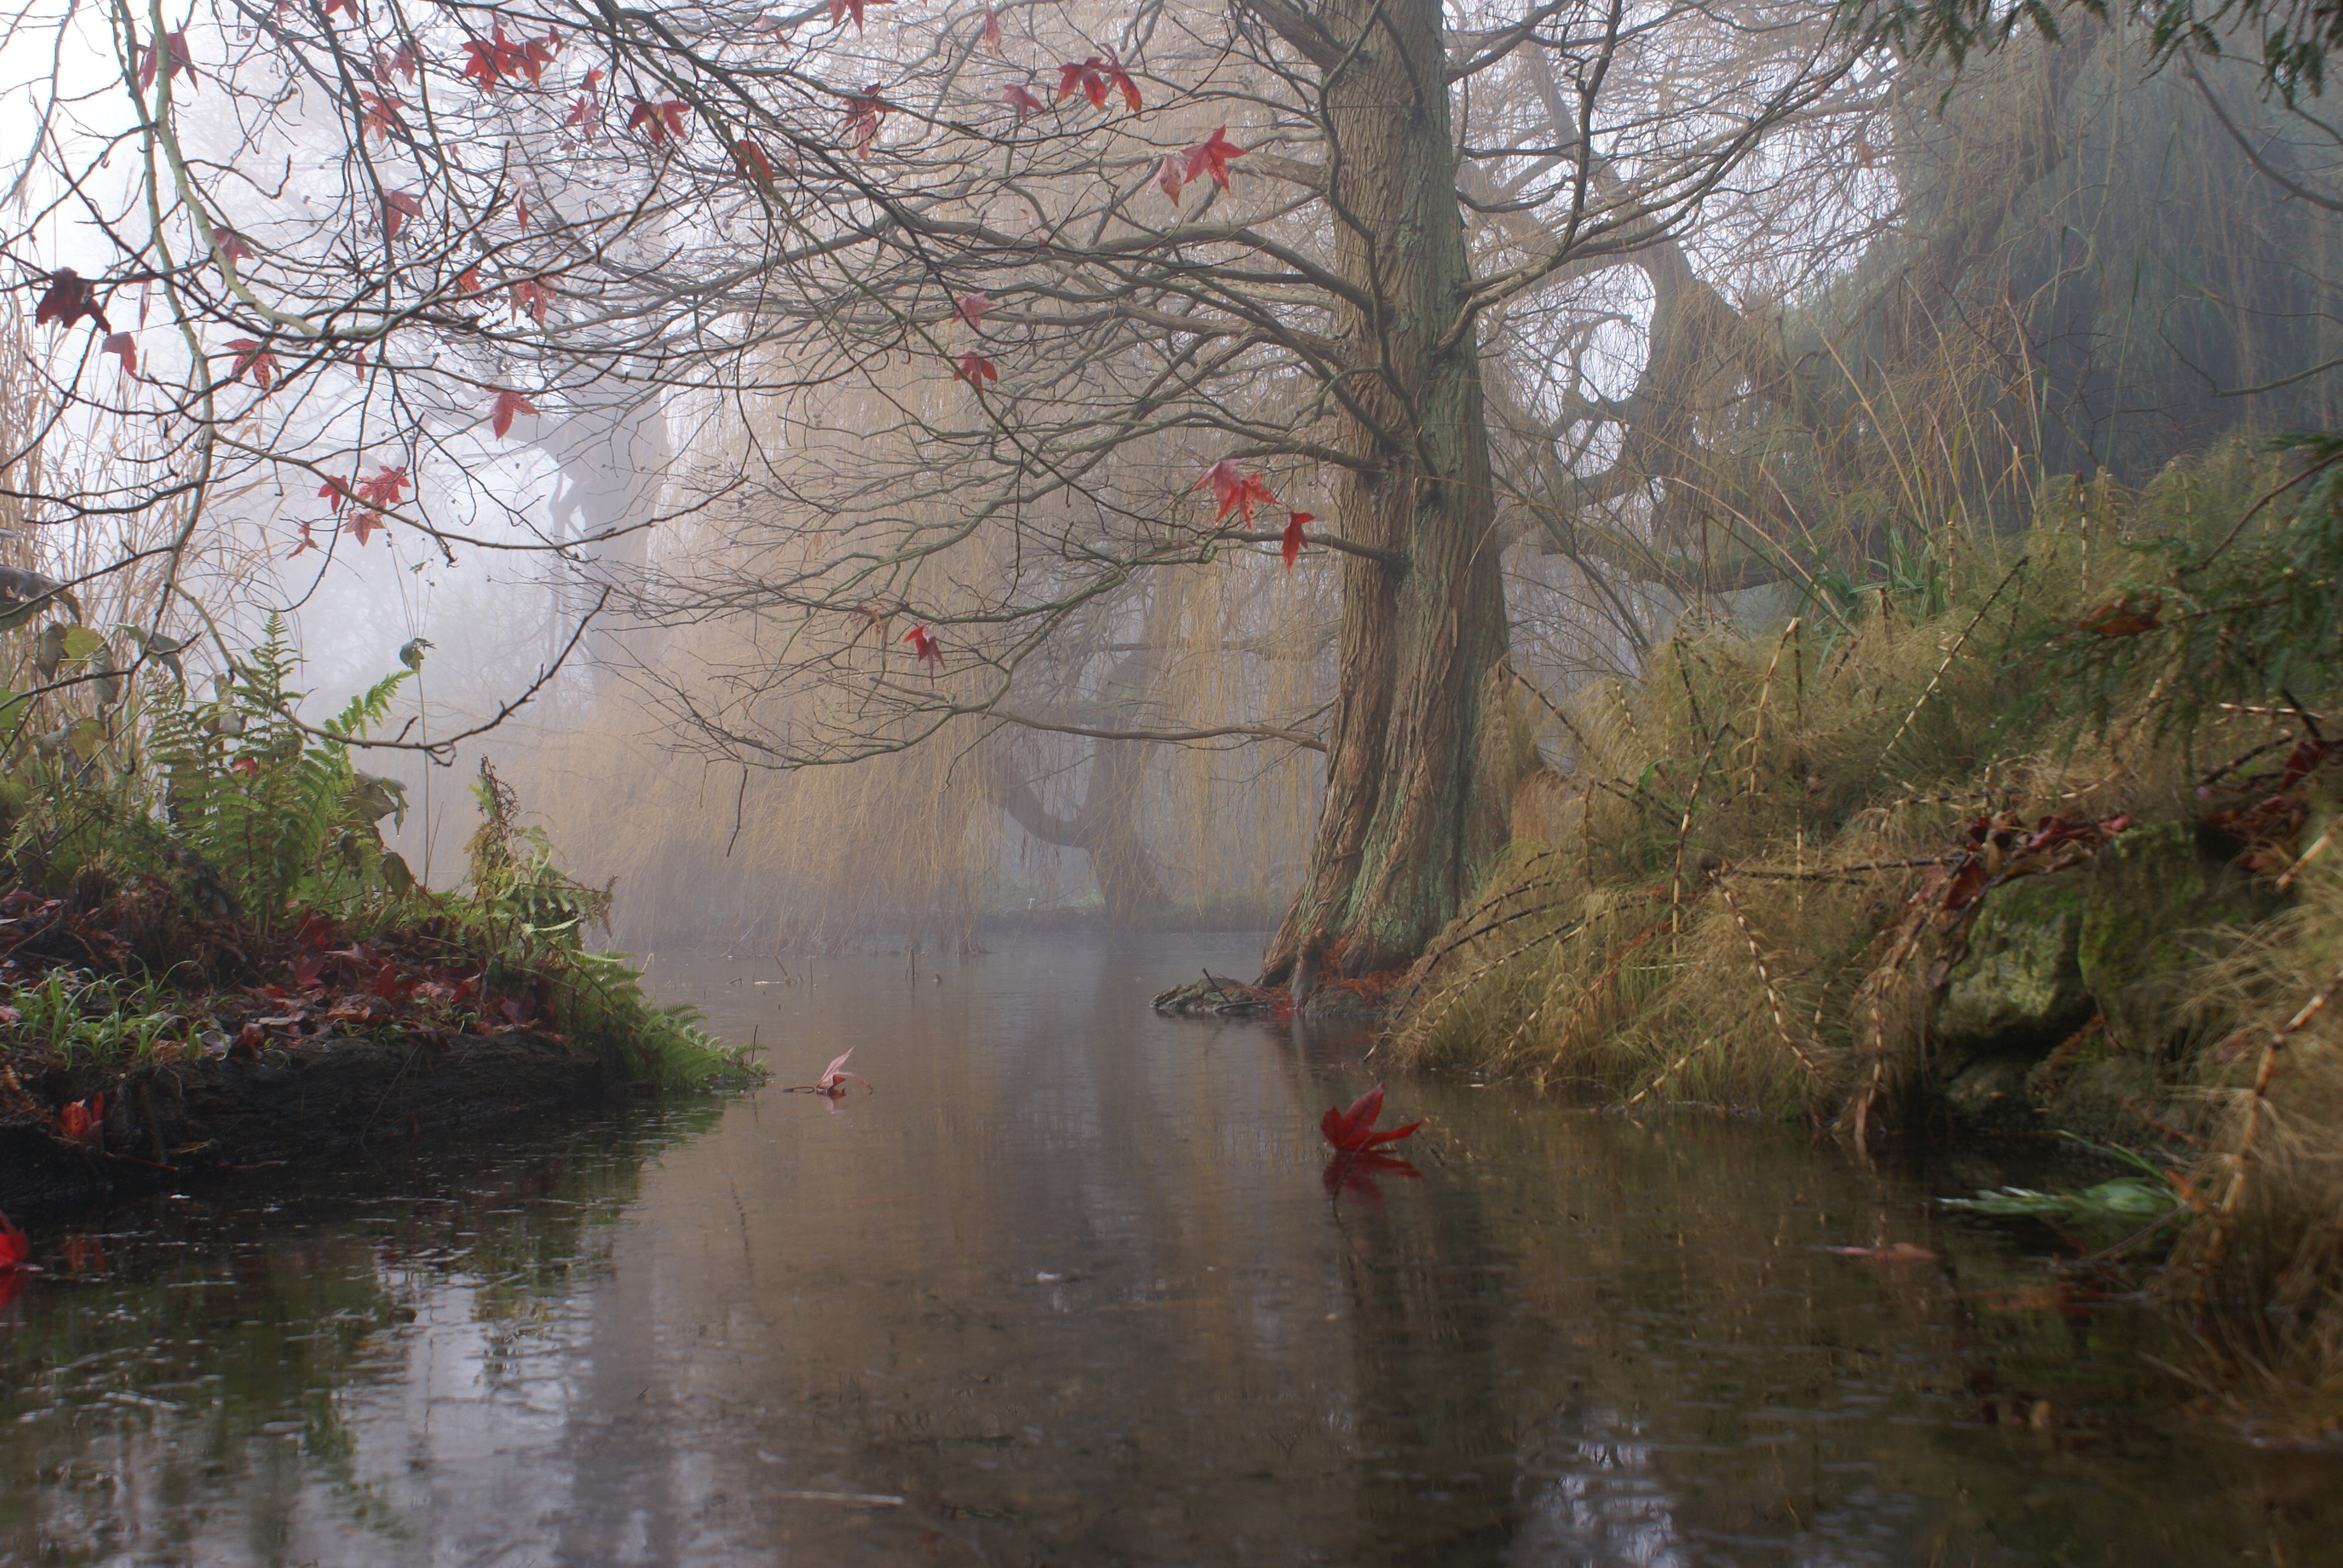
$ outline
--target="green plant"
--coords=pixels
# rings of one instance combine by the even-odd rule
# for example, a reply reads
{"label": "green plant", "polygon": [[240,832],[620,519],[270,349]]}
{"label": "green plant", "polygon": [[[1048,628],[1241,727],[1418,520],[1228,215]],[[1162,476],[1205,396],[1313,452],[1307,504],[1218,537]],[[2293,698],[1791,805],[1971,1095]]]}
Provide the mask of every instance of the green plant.
{"label": "green plant", "polygon": [[169,837],[225,885],[236,913],[265,930],[297,907],[346,914],[370,894],[411,881],[383,847],[377,823],[385,817],[404,819],[403,786],[357,770],[341,737],[356,739],[388,714],[392,699],[410,672],[397,671],[357,697],[316,737],[294,718],[301,695],[288,686],[298,666],[281,620],[272,616],[264,641],[217,681],[211,703],[192,703],[176,682],[156,682],[146,706],[147,763],[161,789],[161,819]]}
{"label": "green plant", "polygon": [[184,1027],[184,1019],[165,987],[155,979],[99,977],[61,968],[52,970],[36,983],[11,990],[5,1005],[16,1013],[16,1032],[25,1042],[39,1046],[67,1068],[82,1065],[114,1066],[153,1058],[159,1041]]}

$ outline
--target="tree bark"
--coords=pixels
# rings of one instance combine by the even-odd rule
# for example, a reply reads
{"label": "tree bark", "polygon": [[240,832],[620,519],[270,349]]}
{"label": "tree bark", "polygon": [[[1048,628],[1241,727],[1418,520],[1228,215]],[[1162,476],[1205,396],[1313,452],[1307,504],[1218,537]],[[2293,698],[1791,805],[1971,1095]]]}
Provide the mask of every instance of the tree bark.
{"label": "tree bark", "polygon": [[1440,0],[1332,0],[1303,23],[1277,5],[1257,11],[1300,47],[1292,27],[1315,29],[1305,54],[1323,67],[1337,270],[1377,307],[1337,306],[1336,331],[1351,359],[1337,446],[1360,462],[1335,481],[1335,520],[1342,536],[1405,556],[1405,569],[1346,556],[1327,789],[1302,887],[1264,957],[1263,980],[1307,995],[1326,973],[1361,974],[1406,964],[1455,913],[1503,843],[1512,746],[1491,743],[1490,728],[1505,724],[1488,678],[1507,647],[1476,331],[1457,326],[1471,278],[1457,178]]}

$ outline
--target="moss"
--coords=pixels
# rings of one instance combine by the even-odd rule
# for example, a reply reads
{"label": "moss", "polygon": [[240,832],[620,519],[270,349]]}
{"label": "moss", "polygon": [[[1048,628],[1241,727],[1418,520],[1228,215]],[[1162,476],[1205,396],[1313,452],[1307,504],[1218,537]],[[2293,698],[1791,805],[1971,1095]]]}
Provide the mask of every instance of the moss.
{"label": "moss", "polygon": [[2044,876],[2013,882],[1990,893],[1968,935],[1966,955],[1952,970],[1932,1030],[1940,1049],[1954,1056],[1989,1052],[2034,1058],[2052,1049],[2087,1020],[2094,1007],[2077,957],[2085,918],[2082,888],[2068,876]]}
{"label": "moss", "polygon": [[2118,1049],[2147,1060],[2167,1060],[2186,1050],[2193,1038],[2181,1010],[2187,976],[2203,960],[2202,939],[2214,930],[2247,929],[2277,912],[2283,901],[2234,864],[2233,847],[2209,829],[2185,821],[2144,824],[2120,835],[2095,859],[2087,875],[2083,918],[2077,954],[2081,980],[2107,1021]]}

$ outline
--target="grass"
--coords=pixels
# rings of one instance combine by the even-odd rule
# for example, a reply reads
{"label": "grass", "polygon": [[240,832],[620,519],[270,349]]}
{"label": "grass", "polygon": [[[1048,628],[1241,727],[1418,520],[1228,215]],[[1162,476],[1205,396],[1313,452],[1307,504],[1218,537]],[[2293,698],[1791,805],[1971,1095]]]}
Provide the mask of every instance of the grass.
{"label": "grass", "polygon": [[1516,796],[1515,839],[1473,903],[1408,977],[1382,1048],[1407,1064],[1465,1063],[1616,1105],[1702,1104],[1834,1126],[1865,1146],[1924,1113],[1932,1010],[1981,901],[2019,876],[2081,878],[2108,822],[2228,846],[2231,869],[2274,913],[2169,935],[2168,1007],[2106,1022],[2094,1043],[2055,1053],[2046,1069],[2120,1044],[2166,1095],[2161,1106],[2127,1106],[2132,1141],[2163,1146],[2173,1171],[2073,1195],[1991,1194],[1972,1201],[1994,1211],[2183,1208],[2162,1287],[2237,1369],[2230,1386],[2287,1392],[2285,1422],[2309,1430],[2343,1425],[2343,680],[2342,443],[2322,438],[2280,452],[2236,443],[2129,493],[2105,482],[2052,498],[2027,535],[1943,532],[1931,562],[1856,592],[1810,591],[1792,620],[1755,628],[1691,612],[1635,681],[1595,683],[1558,700],[1523,689],[1519,711],[1565,759]]}

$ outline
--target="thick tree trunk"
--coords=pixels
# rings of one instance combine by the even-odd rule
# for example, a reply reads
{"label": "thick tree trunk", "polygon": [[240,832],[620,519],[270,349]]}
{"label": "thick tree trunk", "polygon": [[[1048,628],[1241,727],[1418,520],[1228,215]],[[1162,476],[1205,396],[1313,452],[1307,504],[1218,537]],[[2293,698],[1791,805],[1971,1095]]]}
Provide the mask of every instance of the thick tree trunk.
{"label": "thick tree trunk", "polygon": [[1331,0],[1314,17],[1334,44],[1324,90],[1333,143],[1328,157],[1339,273],[1380,301],[1380,320],[1345,306],[1337,327],[1353,358],[1339,443],[1366,464],[1338,480],[1334,519],[1343,536],[1405,555],[1405,570],[1347,556],[1327,790],[1303,886],[1265,956],[1263,980],[1307,994],[1325,973],[1362,974],[1408,963],[1457,910],[1505,839],[1504,801],[1513,769],[1488,677],[1507,648],[1476,332],[1453,332],[1472,278],[1459,206],[1440,0]]}

